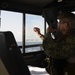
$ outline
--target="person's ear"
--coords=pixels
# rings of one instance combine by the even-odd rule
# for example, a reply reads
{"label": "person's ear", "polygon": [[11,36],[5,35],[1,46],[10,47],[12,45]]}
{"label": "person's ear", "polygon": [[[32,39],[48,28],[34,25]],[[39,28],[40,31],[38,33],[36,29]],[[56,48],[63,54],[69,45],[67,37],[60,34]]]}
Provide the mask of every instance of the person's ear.
{"label": "person's ear", "polygon": [[66,29],[70,28],[69,27],[67,23],[64,23],[64,28]]}

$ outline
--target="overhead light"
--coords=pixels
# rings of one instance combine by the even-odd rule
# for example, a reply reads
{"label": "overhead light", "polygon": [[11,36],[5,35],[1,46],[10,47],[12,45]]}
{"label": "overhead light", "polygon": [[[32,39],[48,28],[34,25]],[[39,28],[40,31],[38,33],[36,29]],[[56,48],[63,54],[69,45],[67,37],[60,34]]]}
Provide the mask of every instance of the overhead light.
{"label": "overhead light", "polygon": [[58,2],[62,2],[62,0],[58,0]]}

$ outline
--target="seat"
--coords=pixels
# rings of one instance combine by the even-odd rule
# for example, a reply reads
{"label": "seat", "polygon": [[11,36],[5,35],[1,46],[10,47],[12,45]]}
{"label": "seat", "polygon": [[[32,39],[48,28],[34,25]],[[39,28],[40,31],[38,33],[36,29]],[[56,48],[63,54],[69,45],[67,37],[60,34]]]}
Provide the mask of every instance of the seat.
{"label": "seat", "polygon": [[0,75],[9,75],[8,71],[6,69],[2,61],[1,60],[0,58]]}
{"label": "seat", "polygon": [[16,41],[12,32],[8,31],[6,32],[0,32],[0,57],[7,70],[9,74],[10,75],[31,75],[27,65],[26,65],[20,50],[18,46],[17,45]]}

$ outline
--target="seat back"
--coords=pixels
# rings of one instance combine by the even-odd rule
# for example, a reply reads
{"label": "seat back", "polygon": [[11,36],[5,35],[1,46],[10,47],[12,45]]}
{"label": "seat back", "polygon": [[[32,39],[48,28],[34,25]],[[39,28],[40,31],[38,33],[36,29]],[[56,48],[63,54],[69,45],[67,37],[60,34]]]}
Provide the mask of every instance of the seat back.
{"label": "seat back", "polygon": [[17,45],[16,41],[13,34],[11,34],[13,33],[9,31],[7,32],[0,32],[0,55],[1,59],[3,62],[6,68],[10,75],[30,75],[29,68],[28,70],[27,64],[26,66],[24,59],[23,61],[23,57],[19,48]]}
{"label": "seat back", "polygon": [[9,74],[2,61],[0,57],[0,75],[9,75]]}

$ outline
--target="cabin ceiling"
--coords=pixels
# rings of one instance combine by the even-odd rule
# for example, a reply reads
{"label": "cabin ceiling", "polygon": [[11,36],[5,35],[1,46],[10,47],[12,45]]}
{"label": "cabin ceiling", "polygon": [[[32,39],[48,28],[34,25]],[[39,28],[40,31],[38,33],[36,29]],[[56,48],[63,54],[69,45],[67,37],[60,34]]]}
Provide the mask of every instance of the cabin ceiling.
{"label": "cabin ceiling", "polygon": [[43,7],[49,3],[50,3],[55,0],[11,0],[14,1],[22,3],[29,5],[40,7],[42,8]]}
{"label": "cabin ceiling", "polygon": [[0,0],[1,1],[0,4],[1,2],[0,6],[1,4],[0,8],[4,10],[8,10],[15,11],[28,13],[40,15],[42,11],[42,8],[50,3],[54,1],[55,0]]}
{"label": "cabin ceiling", "polygon": [[65,11],[68,10],[70,11],[75,10],[75,0],[0,0],[0,9],[3,10],[7,10],[12,11],[21,12],[33,14],[40,15],[42,14],[43,8],[48,7],[55,6],[53,7],[60,6],[56,4],[61,3],[63,3],[61,4],[65,7],[62,9],[65,9]]}

